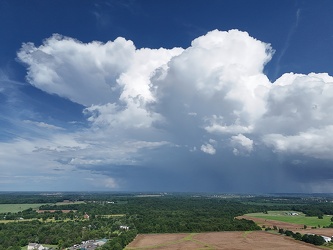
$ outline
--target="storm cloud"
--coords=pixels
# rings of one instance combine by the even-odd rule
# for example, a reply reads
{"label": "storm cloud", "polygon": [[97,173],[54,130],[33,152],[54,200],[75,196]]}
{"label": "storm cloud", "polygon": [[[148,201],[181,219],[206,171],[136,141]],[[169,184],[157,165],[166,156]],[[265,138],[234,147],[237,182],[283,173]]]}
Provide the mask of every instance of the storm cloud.
{"label": "storm cloud", "polygon": [[[12,158],[8,156],[14,152],[30,159],[36,169],[58,176],[52,169],[63,169],[66,174],[73,176],[74,172],[103,189],[126,190],[149,189],[154,190],[256,192],[264,189],[268,191],[316,191],[320,182],[329,182],[322,178],[312,180],[296,178],[294,173],[303,167],[314,172],[322,162],[333,161],[330,150],[333,145],[331,138],[333,134],[333,78],[325,73],[296,74],[291,72],[284,74],[272,83],[264,72],[264,67],[273,58],[274,50],[270,44],[259,41],[246,32],[235,30],[224,31],[214,30],[194,40],[188,48],[157,49],[147,48],[136,48],[134,42],[121,37],[106,43],[96,42],[84,43],[72,38],[55,35],[47,39],[39,46],[29,43],[24,44],[18,53],[18,59],[27,66],[27,82],[45,92],[56,95],[82,105],[88,126],[74,131],[69,131],[41,121],[26,121],[26,125],[32,127],[37,126],[41,130],[55,130],[41,138],[22,139],[0,144],[0,153],[14,168],[20,164],[20,157]],[[325,185],[325,191],[333,191],[333,186]],[[283,180],[291,181],[286,185]]]}

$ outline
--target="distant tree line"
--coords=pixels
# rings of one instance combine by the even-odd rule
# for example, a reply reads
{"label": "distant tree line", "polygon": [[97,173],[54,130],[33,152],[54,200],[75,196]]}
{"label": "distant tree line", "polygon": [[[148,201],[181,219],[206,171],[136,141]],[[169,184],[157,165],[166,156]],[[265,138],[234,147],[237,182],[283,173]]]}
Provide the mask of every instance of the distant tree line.
{"label": "distant tree line", "polygon": [[289,230],[278,229],[280,234],[286,234],[284,235],[292,237],[296,240],[305,241],[303,242],[309,243],[315,245],[322,245],[326,242],[322,236],[314,234],[305,234],[303,235],[298,232],[295,233]]}
{"label": "distant tree line", "polygon": [[32,193],[27,192],[29,193],[0,193],[0,204],[34,204],[49,203],[53,203],[60,202],[64,200],[73,200],[73,201],[78,198],[78,195],[44,195]]}

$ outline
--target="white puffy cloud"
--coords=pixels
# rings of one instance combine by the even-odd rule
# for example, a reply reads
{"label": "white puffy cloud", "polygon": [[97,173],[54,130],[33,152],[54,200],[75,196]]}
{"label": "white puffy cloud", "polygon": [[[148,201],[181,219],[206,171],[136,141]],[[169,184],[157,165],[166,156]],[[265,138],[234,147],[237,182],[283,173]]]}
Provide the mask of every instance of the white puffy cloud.
{"label": "white puffy cloud", "polygon": [[289,73],[283,75],[273,83],[268,94],[266,104],[267,109],[260,120],[261,124],[257,124],[257,130],[260,130],[264,134],[271,132],[284,134],[288,135],[297,133],[312,128],[318,128],[333,124],[333,118],[330,114],[333,110],[333,103],[331,102],[333,95],[333,77],[329,76],[326,74],[317,74],[313,73],[306,75]]}
{"label": "white puffy cloud", "polygon": [[247,154],[252,152],[253,148],[253,140],[252,140],[241,134],[239,134],[235,136],[232,136],[230,140],[233,147],[234,147],[233,152],[236,155],[243,154]]}
{"label": "white puffy cloud", "polygon": [[[30,43],[24,44],[18,54],[18,58],[28,65],[28,72],[27,79],[33,85],[49,93],[54,93],[86,106],[85,112],[90,116],[89,120],[98,124],[127,126],[131,123],[138,127],[148,127],[155,121],[160,120],[163,116],[169,123],[176,107],[178,114],[183,112],[205,122],[199,125],[211,133],[242,133],[252,130],[252,122],[265,111],[264,98],[270,83],[267,78],[262,72],[264,65],[271,59],[273,52],[269,45],[250,37],[248,33],[235,30],[224,32],[214,30],[206,35],[198,38],[193,41],[190,47],[184,50],[179,48],[169,49],[152,49],[144,48],[137,50],[132,42],[121,38],[106,43],[94,42],[85,44],[71,38],[55,35],[44,41],[43,45],[37,47]],[[154,103],[157,107],[154,113],[145,106],[150,103]],[[175,123],[178,115],[170,122]]]}
{"label": "white puffy cloud", "polygon": [[265,113],[259,121],[256,127],[257,133],[261,134],[265,144],[271,147],[277,152],[301,154],[322,159],[333,159],[328,148],[332,146],[328,138],[333,135],[332,131],[333,119],[332,115],[333,109],[333,77],[326,74],[318,74],[312,73],[308,75],[288,73],[280,77],[271,87],[267,100],[267,109]]}
{"label": "white puffy cloud", "polygon": [[293,155],[294,154],[303,154],[301,155],[322,159],[326,159],[333,160],[332,150],[333,146],[333,143],[331,139],[333,135],[333,124],[319,129],[315,129],[311,128],[304,132],[300,132],[294,135],[270,134],[264,136],[263,141],[265,144],[273,148],[274,151]]}
{"label": "white puffy cloud", "polygon": [[128,126],[132,124],[136,126],[149,126],[153,120],[158,119],[157,115],[150,114],[145,108],[146,103],[155,100],[150,91],[150,78],[156,69],[166,64],[171,58],[182,52],[182,48],[166,49],[151,49],[145,48],[137,50],[132,41],[121,38],[106,43],[94,42],[85,44],[71,38],[54,35],[44,41],[43,45],[38,47],[30,43],[24,44],[18,54],[18,58],[28,66],[27,80],[33,85],[47,92],[64,97],[87,107],[85,113],[92,116],[88,119],[99,125],[103,124],[112,125]]}
{"label": "white puffy cloud", "polygon": [[180,118],[187,114],[196,114],[196,118],[202,124],[196,124],[210,133],[242,133],[252,130],[251,126],[257,118],[265,112],[265,97],[270,87],[270,83],[267,77],[262,72],[264,66],[271,58],[273,52],[269,45],[250,37],[248,33],[235,30],[224,32],[214,30],[194,40],[189,48],[185,49],[180,55],[172,58],[168,64],[168,68],[159,70],[156,78],[152,80],[157,100],[157,111],[161,113],[172,123],[187,122]]}
{"label": "white puffy cloud", "polygon": [[[247,33],[236,30],[224,31],[214,30],[194,40],[188,48],[158,49],[141,48],[137,49],[132,41],[121,38],[105,43],[95,42],[83,43],[71,38],[55,35],[44,41],[43,45],[37,46],[30,43],[24,44],[18,54],[18,58],[28,66],[27,80],[34,86],[48,93],[60,95],[84,106],[84,110],[88,123],[87,128],[71,133],[44,122],[33,122],[26,119],[26,124],[46,130],[53,130],[58,133],[52,135],[46,134],[44,140],[39,139],[12,143],[12,147],[33,159],[40,156],[40,160],[49,163],[54,168],[62,168],[99,171],[96,166],[117,166],[136,165],[145,164],[148,157],[151,167],[158,165],[162,157],[170,160],[170,147],[175,151],[185,148],[193,158],[201,152],[213,155],[223,154],[223,160],[231,150],[235,156],[246,155],[250,157],[261,149],[270,150],[277,154],[300,155],[321,159],[333,160],[329,149],[333,146],[329,139],[333,134],[333,77],[323,73],[300,74],[286,73],[272,84],[262,70],[275,53],[270,45],[253,38]],[[108,173],[106,178],[99,177],[102,185],[112,188],[119,188],[126,183]],[[18,161],[7,157],[10,162]],[[184,160],[176,158],[175,162]],[[6,146],[2,143],[0,149]]]}
{"label": "white puffy cloud", "polygon": [[114,41],[103,44],[99,42],[93,42],[85,44],[71,38],[63,37],[59,35],[54,35],[44,41],[43,45],[37,47],[31,43],[24,44],[18,54],[18,58],[23,62],[28,65],[28,71],[27,78],[30,83],[40,89],[49,93],[60,95],[80,104],[87,106],[94,104],[103,104],[114,101],[120,88],[116,81],[119,77],[130,65],[135,53],[135,48],[132,42],[128,41],[123,38],[119,38]]}
{"label": "white puffy cloud", "polygon": [[213,155],[216,153],[216,150],[211,144],[207,143],[200,146],[202,147],[200,148],[202,152]]}
{"label": "white puffy cloud", "polygon": [[263,72],[264,65],[271,59],[274,52],[269,45],[253,38],[248,33],[235,30],[225,32],[214,30],[194,40],[189,48],[160,49],[136,48],[132,41],[121,38],[106,43],[94,42],[85,44],[71,38],[54,35],[38,47],[30,43],[24,44],[17,57],[28,66],[27,80],[33,85],[49,93],[54,93],[86,106],[85,113],[93,126],[106,129],[153,128],[158,121],[168,133],[180,135],[180,141],[186,144],[189,139],[194,145],[196,140],[192,138],[194,133],[198,135],[198,142],[207,133],[218,137],[229,137],[233,145],[240,145],[249,152],[253,149],[244,145],[245,134],[252,134],[262,138],[267,145],[281,151],[272,138],[279,137],[279,142],[287,136],[295,136],[310,129],[320,129],[333,123],[331,113],[333,105],[330,100],[333,96],[332,77],[325,74],[313,74],[305,75],[289,73],[282,76],[272,84]]}

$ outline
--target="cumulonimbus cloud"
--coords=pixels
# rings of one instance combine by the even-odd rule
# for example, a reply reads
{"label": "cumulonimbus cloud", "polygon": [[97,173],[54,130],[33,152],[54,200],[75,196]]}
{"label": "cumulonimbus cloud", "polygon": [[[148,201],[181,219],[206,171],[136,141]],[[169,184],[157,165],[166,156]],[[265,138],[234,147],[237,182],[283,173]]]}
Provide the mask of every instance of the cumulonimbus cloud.
{"label": "cumulonimbus cloud", "polygon": [[[326,139],[332,136],[333,112],[333,78],[325,73],[298,74],[290,73],[285,74],[272,83],[262,71],[275,53],[270,44],[262,42],[239,30],[222,31],[214,30],[194,40],[188,48],[158,49],[143,48],[137,49],[132,41],[121,38],[105,43],[98,42],[84,43],[71,38],[55,35],[47,39],[39,46],[30,43],[24,44],[18,53],[18,57],[28,68],[27,79],[32,85],[46,92],[58,95],[83,105],[92,129],[112,134],[117,133],[125,138],[157,143],[161,141],[189,148],[198,148],[209,154],[217,154],[228,145],[236,156],[250,155],[257,145],[265,146],[275,152],[299,154],[322,159],[332,159],[331,154],[327,149],[332,144]],[[212,138],[217,144],[206,143],[206,138]]]}

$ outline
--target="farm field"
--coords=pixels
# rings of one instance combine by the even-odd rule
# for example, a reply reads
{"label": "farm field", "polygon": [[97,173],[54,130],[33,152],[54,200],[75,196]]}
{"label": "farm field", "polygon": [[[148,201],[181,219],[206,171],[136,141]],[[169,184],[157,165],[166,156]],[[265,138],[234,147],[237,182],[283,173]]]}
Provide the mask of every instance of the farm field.
{"label": "farm field", "polygon": [[7,212],[15,213],[31,208],[36,209],[40,207],[42,205],[46,205],[46,203],[42,203],[44,204],[0,204],[0,213],[9,213]]}
{"label": "farm field", "polygon": [[301,242],[285,236],[270,233],[262,231],[254,231],[252,232],[221,232],[199,233],[193,233],[185,234],[187,233],[175,234],[140,234],[124,249],[127,250],[160,249],[160,250],[183,249],[208,249],[212,250],[217,249],[233,249],[238,250],[257,249],[261,250],[268,249],[296,249],[300,250],[321,249],[321,248]]}
{"label": "farm field", "polygon": [[[266,220],[271,220],[289,223],[301,225],[299,226],[303,227],[305,225],[309,227],[318,227],[329,226],[331,223],[331,217],[333,216],[324,215],[322,220],[317,217],[310,217],[300,212],[294,212],[298,214],[299,215],[289,215],[290,213],[295,211],[268,211],[267,214],[263,213],[252,213],[244,215],[244,218],[258,218]],[[262,220],[260,220],[260,222],[258,220],[254,221],[260,224],[261,224]]]}

